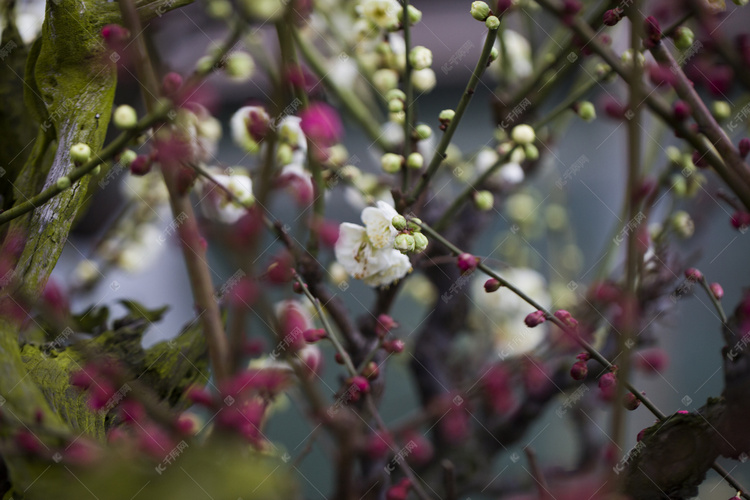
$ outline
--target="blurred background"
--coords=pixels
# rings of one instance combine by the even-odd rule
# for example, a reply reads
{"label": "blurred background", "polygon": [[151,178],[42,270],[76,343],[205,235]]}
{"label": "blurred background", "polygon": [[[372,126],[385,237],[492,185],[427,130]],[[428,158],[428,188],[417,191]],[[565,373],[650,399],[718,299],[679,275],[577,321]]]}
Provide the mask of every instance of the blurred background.
{"label": "blurred background", "polygon": [[[624,87],[617,82],[596,87],[586,98],[596,104],[599,117],[589,124],[573,116],[555,123],[542,151],[543,159],[520,191],[538,203],[527,216],[543,221],[546,207],[553,203],[566,206],[572,241],[562,242],[541,233],[534,238],[514,238],[504,199],[496,200],[495,209],[500,213],[473,252],[497,263],[521,260],[542,272],[550,283],[580,285],[558,294],[558,300],[580,300],[602,261],[603,251],[627,222],[622,219],[626,132],[623,122],[607,118],[600,105],[607,98],[627,99]],[[722,387],[720,322],[706,295],[696,293],[680,298],[671,310],[654,319],[658,340],[670,360],[664,372],[654,375],[636,374],[634,382],[666,413],[699,408],[709,396],[718,396]],[[95,288],[74,296],[74,312],[95,304],[118,308],[119,299],[134,299],[151,306],[171,306],[164,320],[152,326],[144,342],[149,344],[171,337],[194,316],[190,289],[180,253],[175,241],[154,242],[141,247],[128,269],[109,268]],[[438,87],[417,97],[417,117],[437,129],[437,115],[442,109],[455,107],[481,50],[485,31],[468,13],[470,2],[414,0],[413,4],[423,12],[423,20],[413,28],[413,43],[432,49]],[[720,282],[726,292],[723,301],[729,313],[750,281],[748,236],[731,228],[730,211],[715,198],[720,185],[713,173],[706,173],[707,183],[683,208],[694,219],[695,235],[677,242],[672,249],[683,262],[700,268],[710,281]],[[206,16],[204,6],[197,3],[169,13],[151,23],[152,45],[165,69],[190,74],[197,58],[225,39],[224,23]],[[564,401],[561,396],[518,444],[499,456],[492,466],[497,479],[527,474],[524,462],[512,459],[525,445],[533,444],[542,466],[573,466],[577,441],[570,422],[554,413]],[[127,199],[121,175],[96,194],[87,215],[80,220],[52,276],[61,284],[75,282],[81,259],[87,259]],[[254,167],[256,158],[245,155],[230,140],[228,118],[242,105],[267,101],[270,89],[260,70],[250,82],[233,83],[221,75],[212,76],[205,90],[225,131],[216,160],[217,165]],[[477,151],[494,143],[493,101],[498,98],[496,73],[487,72],[454,139],[464,163],[475,164]],[[381,415],[391,424],[419,406],[409,369],[409,353],[390,359]],[[293,395],[278,407],[268,427],[268,437],[295,457],[304,449],[313,430],[308,426],[300,400]],[[398,333],[408,344],[431,308],[430,288],[415,279],[398,301],[392,315],[401,325]],[[325,497],[334,481],[324,455],[325,447],[318,438],[308,456],[297,466],[307,498]],[[379,175],[379,153],[351,122],[347,121],[345,143],[349,153],[360,159],[359,168]],[[546,39],[552,21],[538,12],[515,15],[510,27],[523,33],[533,32],[531,47]],[[366,313],[374,297],[372,289],[352,281],[347,291],[338,291],[354,316]],[[328,200],[327,217],[336,222],[359,222],[359,209],[352,206],[339,188]],[[655,133],[648,118],[644,125],[644,145],[660,167],[666,160],[666,148],[676,140],[668,135]],[[210,246],[210,265],[216,286],[226,282],[236,271],[221,247]],[[643,408],[628,414],[628,447],[634,446],[636,433],[654,422],[649,412]],[[725,499],[735,494],[710,471],[699,498]],[[116,104],[139,102],[138,88],[127,73],[122,71]],[[255,37],[271,61],[276,57],[276,35],[272,27],[259,27]],[[24,30],[33,31],[44,10],[43,1],[23,4]],[[730,10],[720,28],[728,33],[746,31],[748,16]],[[590,416],[605,443],[610,420],[603,405],[592,404]],[[578,70],[542,108],[541,113],[554,107],[585,76]],[[275,216],[296,228],[300,225],[294,208],[280,200],[270,208]],[[327,345],[323,379],[332,387],[337,387],[340,374]],[[724,466],[742,481],[750,483],[750,466],[729,460]],[[562,189],[556,183],[583,155],[589,160]],[[615,48],[627,44],[626,25],[609,29]],[[666,197],[657,206],[652,220],[659,221],[671,207]],[[564,269],[551,263],[554,252],[571,254]],[[168,212],[158,214],[162,232],[173,220]],[[611,266],[617,276],[621,272],[622,254],[615,255]],[[736,111],[739,95],[720,96]],[[454,55],[464,47],[470,47],[456,65]],[[269,236],[267,245],[266,259],[276,250]],[[449,199],[453,192],[449,187],[439,196]],[[744,131],[742,126],[733,133],[735,141]],[[330,252],[322,258],[332,260]]]}

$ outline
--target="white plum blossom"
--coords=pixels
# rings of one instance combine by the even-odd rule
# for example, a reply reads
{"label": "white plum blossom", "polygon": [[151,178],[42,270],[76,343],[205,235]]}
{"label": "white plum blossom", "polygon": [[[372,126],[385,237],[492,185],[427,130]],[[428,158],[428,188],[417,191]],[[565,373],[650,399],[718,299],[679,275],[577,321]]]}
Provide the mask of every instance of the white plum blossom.
{"label": "white plum blossom", "polygon": [[496,41],[495,46],[498,50],[499,56],[497,61],[491,66],[506,77],[524,78],[530,75],[533,70],[531,58],[531,48],[527,39],[523,36],[515,31],[506,28],[503,32],[502,39],[505,46],[505,52],[508,58],[507,67],[510,71],[510,75],[506,75],[506,64],[502,62],[503,55],[503,51],[499,41]]}
{"label": "white plum blossom", "polygon": [[349,275],[362,280],[369,286],[386,286],[403,277],[412,269],[408,257],[393,247],[395,238],[398,232],[392,225],[391,220],[398,214],[393,207],[379,200],[376,207],[368,207],[363,210],[361,218],[366,227],[350,223],[341,223],[339,235],[335,248],[336,259],[343,267]]}
{"label": "white plum blossom", "polygon": [[398,231],[391,225],[392,218],[399,214],[393,207],[382,201],[378,201],[375,207],[368,207],[363,210],[361,218],[365,225],[367,236],[372,246],[377,249],[392,248]]}
{"label": "white plum blossom", "polygon": [[201,180],[199,187],[201,198],[201,208],[204,215],[210,219],[226,224],[232,224],[236,222],[246,213],[246,208],[254,203],[254,196],[252,190],[252,180],[247,174],[233,171],[228,174],[221,173],[220,169],[210,169],[212,178],[219,184],[231,192],[237,200],[231,199],[227,193],[212,182],[207,180]]}
{"label": "white plum blossom", "polygon": [[[471,293],[476,308],[472,314],[474,324],[482,331],[489,332],[498,354],[502,358],[521,355],[530,351],[538,346],[547,333],[546,323],[530,329],[523,321],[529,313],[534,312],[535,308],[506,288],[502,287],[495,292],[487,293],[483,287],[486,276],[473,279]],[[545,278],[535,270],[527,268],[510,268],[497,270],[500,275],[535,299],[545,308],[549,308],[552,303]]]}
{"label": "white plum blossom", "polygon": [[399,25],[399,13],[402,9],[401,5],[395,0],[363,0],[358,7],[358,12],[365,18],[377,27],[384,29],[392,29]]}

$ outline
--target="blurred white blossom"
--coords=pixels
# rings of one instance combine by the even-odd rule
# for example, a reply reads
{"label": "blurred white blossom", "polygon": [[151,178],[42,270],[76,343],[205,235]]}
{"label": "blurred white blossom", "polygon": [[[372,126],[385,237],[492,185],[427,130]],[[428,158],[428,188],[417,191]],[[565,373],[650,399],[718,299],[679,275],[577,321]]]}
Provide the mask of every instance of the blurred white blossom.
{"label": "blurred white blossom", "polygon": [[[482,276],[473,280],[471,287],[472,298],[476,307],[472,314],[475,325],[483,331],[489,331],[498,353],[501,357],[521,355],[537,347],[547,333],[546,325],[541,325],[534,328],[527,327],[523,320],[529,313],[534,312],[535,308],[506,288],[502,287],[495,292],[487,293],[484,288],[486,277]],[[550,307],[551,300],[545,278],[535,270],[527,268],[510,268],[497,271],[500,275],[532,297],[545,308]]]}

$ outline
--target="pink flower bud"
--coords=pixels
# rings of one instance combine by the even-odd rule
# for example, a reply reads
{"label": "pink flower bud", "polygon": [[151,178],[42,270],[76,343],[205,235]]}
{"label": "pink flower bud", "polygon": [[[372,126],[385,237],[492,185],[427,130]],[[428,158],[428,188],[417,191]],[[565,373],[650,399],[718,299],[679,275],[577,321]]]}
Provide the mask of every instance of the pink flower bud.
{"label": "pink flower bud", "polygon": [[214,398],[212,394],[204,387],[193,386],[188,389],[187,394],[187,399],[195,404],[200,405],[206,407],[212,407],[214,404]]}
{"label": "pink flower bud", "polygon": [[51,310],[57,314],[64,314],[68,309],[68,301],[64,292],[57,283],[51,278],[47,283],[41,297],[45,303]]}
{"label": "pink flower bud", "polygon": [[150,172],[152,164],[150,157],[147,155],[138,155],[131,163],[129,168],[132,175],[142,176]]}
{"label": "pink flower bud", "polygon": [[267,277],[271,283],[278,284],[288,283],[293,277],[293,260],[291,256],[288,252],[284,251],[274,257],[268,268]]}
{"label": "pink flower bud", "polygon": [[375,331],[378,336],[382,338],[389,332],[397,327],[398,327],[398,323],[390,316],[386,314],[380,314],[377,319],[375,327]]}
{"label": "pink flower bud", "polygon": [[494,412],[499,415],[505,415],[511,410],[515,402],[511,375],[508,369],[502,365],[493,365],[481,379],[482,388],[487,400],[487,402]]}
{"label": "pink flower bud", "polygon": [[613,9],[607,10],[604,14],[603,19],[603,23],[607,26],[615,26],[622,18],[624,14],[623,10],[618,7]]}
{"label": "pink flower bud", "polygon": [[531,328],[538,326],[546,321],[545,313],[542,311],[536,311],[527,315],[524,321],[527,326]]}
{"label": "pink flower bud", "polygon": [[661,41],[662,35],[661,29],[658,20],[653,16],[649,16],[644,20],[645,26],[645,31],[644,46],[649,49],[653,48]]}
{"label": "pink flower bud", "polygon": [[709,165],[701,153],[700,154],[697,150],[692,152],[692,160],[695,166],[699,168],[707,168]]}
{"label": "pink flower bud", "polygon": [[399,339],[393,339],[383,343],[383,348],[386,352],[393,353],[399,353],[403,351],[405,347],[405,345],[403,341]]}
{"label": "pink flower bud", "polygon": [[703,280],[704,276],[703,276],[702,272],[695,268],[688,268],[685,272],[685,276],[688,280],[696,282],[699,281]]}
{"label": "pink flower bud", "polygon": [[578,324],[578,321],[572,317],[572,315],[566,310],[557,310],[554,314],[555,317],[564,323],[570,328],[576,328]]}
{"label": "pink flower bud", "polygon": [[583,380],[587,377],[588,371],[587,364],[583,361],[578,361],[572,365],[570,372],[571,376],[574,380],[579,380],[577,381]]}
{"label": "pink flower bud", "polygon": [[623,404],[624,408],[630,411],[633,411],[639,407],[641,402],[632,392],[627,392],[623,398]]}
{"label": "pink flower bud", "polygon": [[109,24],[102,27],[101,34],[108,46],[112,47],[121,43],[126,40],[129,36],[129,31],[125,28],[119,25],[115,24]]}
{"label": "pink flower bud", "polygon": [[614,373],[608,372],[600,377],[598,384],[600,391],[600,397],[606,401],[610,401],[614,398],[616,390],[616,378]]}
{"label": "pink flower bud", "polygon": [[350,384],[359,392],[364,393],[368,393],[370,389],[370,385],[368,380],[362,376],[358,375],[350,378]]}
{"label": "pink flower bud", "polygon": [[327,104],[319,102],[315,102],[300,113],[301,122],[300,126],[308,139],[315,143],[320,147],[327,147],[332,145],[339,141],[343,132],[343,126],[336,110]]}
{"label": "pink flower bud", "polygon": [[406,500],[408,496],[411,485],[411,481],[407,478],[403,478],[397,485],[391,486],[388,490],[386,494],[386,500]]}
{"label": "pink flower bud", "polygon": [[673,108],[673,115],[678,121],[683,121],[690,117],[692,112],[691,108],[687,102],[679,100],[674,103]]}
{"label": "pink flower bud", "polygon": [[308,329],[303,332],[303,336],[306,342],[313,343],[317,342],[321,340],[327,336],[325,329]]}
{"label": "pink flower bud", "polygon": [[731,219],[731,223],[734,228],[738,230],[743,230],[749,226],[750,226],[750,213],[742,211],[737,211],[732,215]]}
{"label": "pink flower bud", "polygon": [[381,432],[377,432],[369,436],[365,449],[368,456],[373,459],[379,459],[385,457],[388,453],[392,446],[393,442],[392,438],[389,434]]}
{"label": "pink flower bud", "polygon": [[662,349],[656,348],[642,350],[634,356],[634,366],[645,373],[660,373],[666,369],[668,362],[668,358],[666,354]]}
{"label": "pink flower bud", "polygon": [[534,397],[543,394],[552,382],[545,366],[541,361],[527,358],[527,362],[524,365],[524,369],[522,373],[522,379],[526,392]]}
{"label": "pink flower bud", "polygon": [[745,158],[750,152],[750,139],[746,138],[742,138],[739,142],[738,149],[739,149],[739,153],[742,158]]}
{"label": "pink flower bud", "polygon": [[647,428],[645,428],[640,431],[639,432],[636,437],[637,442],[640,442],[645,436],[645,435]]}
{"label": "pink flower bud", "polygon": [[490,278],[485,282],[484,287],[484,288],[487,293],[491,293],[496,291],[497,290],[501,287],[501,282],[494,278]]}
{"label": "pink flower bud", "polygon": [[164,77],[162,81],[162,89],[165,95],[169,97],[174,96],[180,89],[183,83],[183,79],[182,76],[175,72],[168,72]]}
{"label": "pink flower bud", "polygon": [[467,253],[463,253],[458,256],[457,260],[457,264],[462,273],[466,273],[475,269],[479,263],[479,259],[475,256],[471,254]]}
{"label": "pink flower bud", "polygon": [[15,440],[16,444],[21,451],[30,454],[37,454],[41,452],[42,444],[36,436],[30,431],[26,429],[22,429],[15,435]]}
{"label": "pink flower bud", "polygon": [[724,292],[722,286],[718,283],[715,282],[710,284],[710,288],[711,292],[713,295],[717,300],[721,300],[724,296]]}

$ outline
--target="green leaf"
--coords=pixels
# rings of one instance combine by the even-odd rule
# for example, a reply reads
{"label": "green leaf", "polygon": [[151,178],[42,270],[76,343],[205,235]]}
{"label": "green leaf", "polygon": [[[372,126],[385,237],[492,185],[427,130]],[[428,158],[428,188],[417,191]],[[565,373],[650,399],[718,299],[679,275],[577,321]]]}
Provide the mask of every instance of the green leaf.
{"label": "green leaf", "polygon": [[[169,308],[168,305],[155,309],[150,309],[135,301],[129,300],[121,300],[120,302],[128,311],[128,315],[126,318],[134,319],[144,319],[150,323],[157,322],[161,320],[163,316]],[[125,318],[124,318],[117,321],[123,321]]]}

